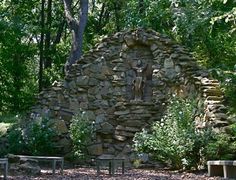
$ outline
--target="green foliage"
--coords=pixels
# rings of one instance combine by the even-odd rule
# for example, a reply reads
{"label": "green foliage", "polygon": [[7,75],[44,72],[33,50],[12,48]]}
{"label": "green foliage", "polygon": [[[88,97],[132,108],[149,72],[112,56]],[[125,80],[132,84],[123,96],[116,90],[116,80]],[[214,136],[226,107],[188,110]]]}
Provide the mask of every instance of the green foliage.
{"label": "green foliage", "polygon": [[49,119],[40,117],[38,117],[35,120],[23,126],[24,125],[17,124],[8,130],[7,137],[9,146],[6,150],[7,153],[20,154],[41,155],[51,155],[55,153],[54,150],[54,138],[56,134],[51,128],[51,124],[49,124]]}
{"label": "green foliage", "polygon": [[55,137],[56,133],[56,132],[52,130],[50,125],[49,123],[49,119],[40,117],[40,120],[33,122],[28,126],[24,135],[24,141],[28,149],[32,155],[52,155],[54,152],[54,148],[53,138]]}
{"label": "green foliage", "polygon": [[125,13],[124,24],[126,28],[134,28],[138,27],[149,28],[156,30],[162,33],[170,33],[173,25],[173,18],[171,15],[171,1],[167,0],[155,0],[143,1],[143,3],[140,7],[140,3],[141,2],[132,0],[133,1],[128,1],[126,6],[124,9]]}
{"label": "green foliage", "polygon": [[72,118],[70,126],[70,136],[73,142],[73,152],[75,156],[76,157],[82,159],[86,158],[88,154],[87,148],[90,143],[91,143],[93,135],[93,126],[92,122],[89,118],[87,113],[84,111],[80,111]]}
{"label": "green foliage", "polygon": [[173,168],[179,169],[182,168],[190,169],[192,167],[197,167],[200,163],[202,150],[208,141],[210,137],[210,131],[203,131],[199,132],[195,130],[194,120],[196,104],[193,99],[183,99],[176,97],[171,98],[165,114],[163,118],[159,121],[155,122],[152,126],[151,133],[144,130],[140,133],[137,133],[134,138],[134,146],[136,151],[141,152],[152,153],[157,160],[165,162],[170,162]]}
{"label": "green foliage", "polygon": [[[38,90],[39,57],[39,47],[41,27],[39,22],[40,12],[40,1],[28,0],[17,1],[4,0],[0,6],[0,69],[1,73],[0,78],[0,114],[24,112],[34,103],[34,97]],[[65,61],[68,50],[68,44],[67,37],[61,44],[60,40],[63,35],[63,30],[59,34],[59,30],[64,23],[63,14],[62,3],[54,2],[53,4],[52,21],[50,29],[46,29],[43,31],[50,31],[51,42],[50,51],[48,57],[52,62],[52,68],[44,72],[44,84],[47,88],[54,80],[59,78],[62,73],[62,67]],[[45,49],[44,55],[46,53]],[[62,29],[64,29],[63,25]]]}
{"label": "green foliage", "polygon": [[236,124],[232,124],[228,129],[229,133],[223,133],[215,134],[212,139],[208,144],[205,151],[206,157],[206,159],[211,160],[219,159],[220,160],[234,160],[236,157]]}
{"label": "green foliage", "polygon": [[5,2],[0,10],[1,17],[0,20],[0,67],[1,71],[0,92],[0,113],[20,112],[28,108],[32,104],[33,98],[32,99],[35,89],[35,80],[31,73],[34,66],[32,66],[31,60],[36,52],[35,45],[32,44],[27,40],[29,37],[26,32],[27,27],[25,23],[28,21],[21,16],[24,8],[25,13],[26,11],[25,6],[21,6],[12,2],[5,1]]}
{"label": "green foliage", "polygon": [[21,115],[15,114],[17,115],[13,114],[8,114],[0,116],[0,122],[10,124],[14,124],[19,122],[19,119],[21,119]]}
{"label": "green foliage", "polygon": [[25,154],[27,152],[27,148],[26,144],[24,140],[23,132],[22,128],[17,125],[13,126],[10,130],[9,128],[9,134],[8,132],[7,137],[9,145],[5,151],[8,153],[17,154]]}

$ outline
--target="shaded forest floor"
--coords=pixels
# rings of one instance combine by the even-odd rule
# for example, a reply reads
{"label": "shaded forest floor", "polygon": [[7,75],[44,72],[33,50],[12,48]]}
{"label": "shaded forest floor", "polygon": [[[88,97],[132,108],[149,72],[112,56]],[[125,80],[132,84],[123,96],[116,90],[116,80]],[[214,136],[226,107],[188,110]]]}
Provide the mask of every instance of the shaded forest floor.
{"label": "shaded forest floor", "polygon": [[206,172],[196,172],[192,173],[182,172],[182,173],[174,171],[161,170],[141,169],[132,169],[126,170],[124,175],[121,174],[121,171],[118,170],[115,175],[115,176],[110,177],[107,170],[102,170],[100,176],[97,176],[96,170],[91,168],[75,168],[73,169],[65,169],[64,171],[64,175],[57,174],[53,176],[50,170],[42,170],[41,175],[37,176],[31,176],[21,175],[15,176],[9,175],[8,178],[10,180],[49,180],[47,179],[54,180],[67,180],[71,179],[86,180],[137,180],[220,180],[224,178],[216,177],[208,177]]}

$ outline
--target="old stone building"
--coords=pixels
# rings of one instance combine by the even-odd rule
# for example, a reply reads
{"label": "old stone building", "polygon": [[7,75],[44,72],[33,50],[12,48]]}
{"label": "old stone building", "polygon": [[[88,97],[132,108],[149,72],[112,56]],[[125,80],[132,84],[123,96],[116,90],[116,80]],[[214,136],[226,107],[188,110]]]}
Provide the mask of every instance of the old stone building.
{"label": "old stone building", "polygon": [[94,140],[88,148],[90,153],[95,156],[103,154],[110,154],[118,156],[129,156],[132,150],[131,147],[133,135],[143,128],[148,128],[152,122],[160,120],[168,104],[168,99],[170,95],[175,94],[182,97],[195,97],[199,102],[199,107],[203,112],[202,116],[196,118],[197,127],[202,128],[207,125],[211,125],[215,128],[220,128],[228,125],[226,109],[222,102],[223,96],[217,80],[211,79],[207,71],[201,69],[188,51],[183,47],[175,43],[167,37],[151,30],[136,29],[130,31],[120,32],[110,37],[104,39],[74,64],[70,71],[63,81],[53,83],[51,88],[45,90],[40,93],[38,103],[32,111],[39,114],[45,114],[55,120],[55,124],[60,134],[60,138],[57,144],[61,146],[61,151],[65,153],[69,152],[70,141],[68,133],[71,117],[81,109],[85,111],[89,114],[90,120],[94,122],[96,135]]}

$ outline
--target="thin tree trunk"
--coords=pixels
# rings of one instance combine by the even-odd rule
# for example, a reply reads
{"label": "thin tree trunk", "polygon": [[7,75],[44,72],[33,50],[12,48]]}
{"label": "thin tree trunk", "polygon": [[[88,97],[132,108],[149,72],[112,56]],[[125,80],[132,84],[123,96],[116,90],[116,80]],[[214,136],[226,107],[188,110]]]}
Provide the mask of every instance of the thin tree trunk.
{"label": "thin tree trunk", "polygon": [[47,9],[47,16],[46,27],[45,44],[45,60],[44,67],[45,69],[50,68],[51,68],[52,64],[52,61],[50,53],[51,51],[51,31],[52,15],[52,0],[48,0]]}
{"label": "thin tree trunk", "polygon": [[116,28],[117,31],[120,31],[120,21],[119,18],[120,20],[118,7],[118,2],[114,2],[115,18]]}
{"label": "thin tree trunk", "polygon": [[21,72],[22,70],[20,62],[21,62],[21,54],[20,54],[16,52],[14,52],[14,57],[13,55],[14,59],[13,61],[14,65],[14,68],[12,73],[13,77],[13,87],[12,91],[14,92],[14,97],[12,98],[12,102],[13,108],[16,112],[17,111],[20,109],[20,100],[22,84],[22,79]]}
{"label": "thin tree trunk", "polygon": [[66,64],[66,70],[65,68],[66,73],[70,68],[72,64],[73,64],[80,58],[82,54],[83,34],[87,23],[88,15],[88,0],[80,0],[80,6],[81,10],[80,11],[80,15],[79,20],[75,19],[72,14],[72,10],[71,8],[72,4],[72,0],[63,0],[64,4],[65,11],[65,15],[69,26],[72,32],[72,46],[71,50],[70,55]]}
{"label": "thin tree trunk", "polygon": [[53,44],[52,45],[54,49],[55,47],[59,42],[60,44],[60,42],[62,35],[65,25],[66,21],[64,20],[63,20],[58,27],[57,33],[54,40],[53,39]]}
{"label": "thin tree trunk", "polygon": [[144,0],[139,0],[139,14],[142,15],[144,13],[145,9],[144,4]]}
{"label": "thin tree trunk", "polygon": [[97,32],[101,31],[102,27],[102,21],[105,10],[105,3],[103,3],[102,6],[101,11],[99,17],[98,25],[97,30]]}
{"label": "thin tree trunk", "polygon": [[44,31],[45,27],[44,23],[45,17],[44,13],[45,7],[45,0],[42,0],[41,3],[41,23],[40,21],[41,31],[40,44],[39,49],[40,53],[39,54],[40,57],[39,62],[39,91],[43,90],[42,89],[43,72],[43,68],[44,56]]}

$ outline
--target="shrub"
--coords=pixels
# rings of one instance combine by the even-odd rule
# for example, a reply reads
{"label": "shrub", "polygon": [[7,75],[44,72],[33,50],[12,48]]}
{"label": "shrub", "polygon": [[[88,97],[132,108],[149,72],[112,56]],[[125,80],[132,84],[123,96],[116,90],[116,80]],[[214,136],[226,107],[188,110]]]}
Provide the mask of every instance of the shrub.
{"label": "shrub", "polygon": [[29,124],[25,131],[24,136],[24,141],[27,147],[30,154],[35,155],[50,155],[54,154],[54,145],[53,140],[56,135],[56,132],[51,129],[51,125],[49,123],[49,119],[44,117],[39,117],[40,119]]}
{"label": "shrub", "polygon": [[25,127],[21,124],[15,125],[10,129],[7,135],[8,143],[9,145],[7,149],[7,153],[20,154],[41,155],[50,155],[54,153],[53,140],[53,139],[56,135],[56,134],[51,128],[49,123],[49,119],[48,119],[44,117],[36,117],[38,118],[33,120],[29,123],[24,125],[27,127]]}
{"label": "shrub", "polygon": [[170,162],[173,168],[179,169],[182,168],[190,169],[192,167],[197,167],[201,161],[201,154],[206,144],[210,138],[210,131],[206,130],[199,132],[195,129],[194,117],[196,114],[196,102],[192,99],[182,99],[175,96],[171,98],[165,114],[161,120],[154,123],[151,128],[151,133],[144,130],[140,133],[136,133],[134,140],[134,149],[139,152],[153,153],[155,159],[164,162]]}
{"label": "shrub", "polygon": [[25,143],[24,140],[22,130],[22,128],[17,125],[13,125],[15,126],[11,126],[13,127],[9,129],[9,133],[7,134],[8,144],[9,144],[6,151],[7,153],[18,154],[23,154],[25,153],[27,148]]}
{"label": "shrub", "polygon": [[229,133],[221,133],[215,134],[211,140],[206,148],[205,153],[207,159],[209,160],[213,160],[217,159],[222,160],[234,160],[236,157],[236,124],[232,124],[228,129]]}
{"label": "shrub", "polygon": [[88,155],[87,147],[92,140],[93,132],[93,125],[91,120],[89,120],[88,114],[84,111],[80,111],[72,118],[70,128],[70,136],[72,140],[73,144],[73,150],[74,156],[81,159],[85,159]]}

